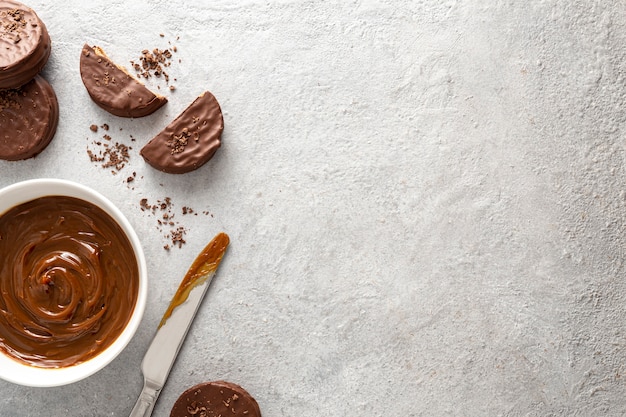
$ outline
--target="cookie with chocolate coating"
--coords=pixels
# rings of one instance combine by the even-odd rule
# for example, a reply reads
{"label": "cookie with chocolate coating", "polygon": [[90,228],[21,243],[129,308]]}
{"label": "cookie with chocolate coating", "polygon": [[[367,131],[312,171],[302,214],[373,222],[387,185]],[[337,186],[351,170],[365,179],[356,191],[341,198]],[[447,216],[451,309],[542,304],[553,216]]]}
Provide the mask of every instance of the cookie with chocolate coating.
{"label": "cookie with chocolate coating", "polygon": [[169,417],[208,416],[253,417],[261,417],[260,409],[256,400],[244,389],[241,386],[225,381],[210,382],[202,383],[188,389],[176,400]]}
{"label": "cookie with chocolate coating", "polygon": [[164,129],[141,149],[140,153],[148,164],[163,172],[179,174],[195,170],[210,160],[221,145],[221,137],[224,127],[223,115],[219,104],[211,92],[205,91],[175,119]]}
{"label": "cookie with chocolate coating", "polygon": [[51,40],[45,25],[32,9],[14,0],[0,0],[0,90],[5,89],[18,88],[33,79],[44,67],[48,61],[51,51]]}
{"label": "cookie with chocolate coating", "polygon": [[59,117],[59,108],[57,99],[53,89],[45,79],[38,75],[33,80],[19,88],[0,91],[0,159],[9,160],[18,160],[30,158],[38,154],[50,143],[56,131]]}
{"label": "cookie with chocolate coating", "polygon": [[116,116],[137,118],[152,114],[167,102],[166,98],[151,91],[142,83],[128,73],[123,67],[116,64],[110,59],[100,47],[85,44],[82,48],[80,62],[80,72],[82,80],[92,100],[103,109]]}

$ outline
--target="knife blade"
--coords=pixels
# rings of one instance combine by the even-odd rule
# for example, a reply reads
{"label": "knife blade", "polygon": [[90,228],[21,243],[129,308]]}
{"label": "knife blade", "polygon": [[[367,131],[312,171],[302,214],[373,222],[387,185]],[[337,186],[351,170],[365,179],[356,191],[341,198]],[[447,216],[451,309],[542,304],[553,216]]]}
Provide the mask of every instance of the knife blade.
{"label": "knife blade", "polygon": [[156,402],[169,374],[200,304],[214,276],[229,243],[229,237],[224,233],[220,233],[210,242],[196,258],[181,282],[178,289],[165,312],[154,337],[142,361],[141,367],[144,380],[143,389],[129,417],[147,417],[151,415]]}

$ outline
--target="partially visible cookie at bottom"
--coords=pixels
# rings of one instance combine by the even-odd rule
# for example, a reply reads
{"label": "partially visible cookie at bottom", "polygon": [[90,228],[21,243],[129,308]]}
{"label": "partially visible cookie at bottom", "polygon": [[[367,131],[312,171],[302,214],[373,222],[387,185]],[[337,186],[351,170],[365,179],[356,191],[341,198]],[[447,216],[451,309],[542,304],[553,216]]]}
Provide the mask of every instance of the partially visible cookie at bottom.
{"label": "partially visible cookie at bottom", "polygon": [[46,148],[53,138],[56,132],[59,116],[59,108],[56,95],[51,85],[38,74],[34,79],[19,88],[0,91],[0,159],[9,160],[20,160],[34,157]]}
{"label": "partially visible cookie at bottom", "polygon": [[170,417],[210,417],[222,415],[222,416],[241,417],[261,417],[260,409],[257,402],[245,389],[238,385],[227,381],[215,381],[198,384],[185,391],[176,401],[170,413]]}

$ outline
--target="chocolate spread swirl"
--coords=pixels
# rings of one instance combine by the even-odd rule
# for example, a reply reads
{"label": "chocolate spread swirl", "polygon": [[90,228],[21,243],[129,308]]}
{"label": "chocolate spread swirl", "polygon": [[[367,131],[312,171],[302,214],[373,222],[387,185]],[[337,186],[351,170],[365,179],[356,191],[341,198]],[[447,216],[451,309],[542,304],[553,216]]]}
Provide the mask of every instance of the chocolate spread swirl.
{"label": "chocolate spread swirl", "polygon": [[16,359],[33,366],[49,368],[71,366],[85,361],[99,354],[114,342],[130,319],[138,295],[139,277],[137,262],[130,242],[115,221],[101,209],[80,199],[62,196],[51,196],[36,199],[13,208],[0,217],[0,349]]}

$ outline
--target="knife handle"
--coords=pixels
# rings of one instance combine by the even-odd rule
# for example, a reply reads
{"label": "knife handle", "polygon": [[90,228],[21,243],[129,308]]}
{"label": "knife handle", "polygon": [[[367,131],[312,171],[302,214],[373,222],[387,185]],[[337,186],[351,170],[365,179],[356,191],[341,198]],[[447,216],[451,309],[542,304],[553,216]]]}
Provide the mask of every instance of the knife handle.
{"label": "knife handle", "polygon": [[154,384],[150,381],[144,379],[144,383],[142,391],[133,408],[129,416],[130,417],[150,417],[151,415],[157,399],[160,393],[161,389],[157,384]]}

